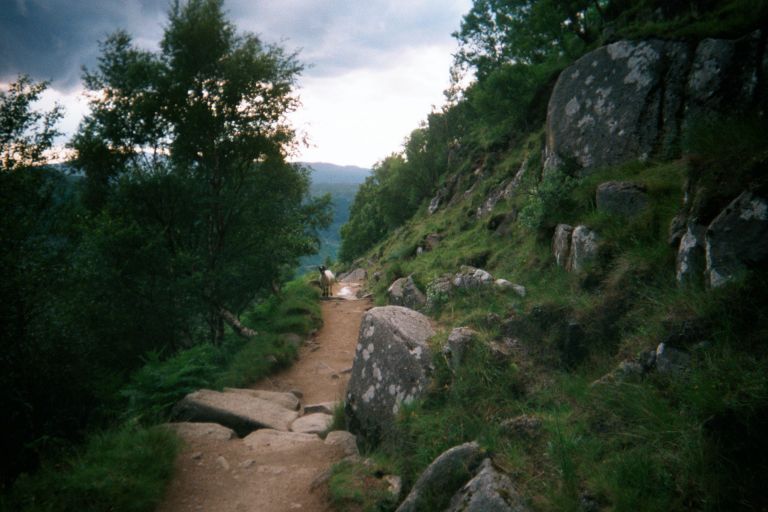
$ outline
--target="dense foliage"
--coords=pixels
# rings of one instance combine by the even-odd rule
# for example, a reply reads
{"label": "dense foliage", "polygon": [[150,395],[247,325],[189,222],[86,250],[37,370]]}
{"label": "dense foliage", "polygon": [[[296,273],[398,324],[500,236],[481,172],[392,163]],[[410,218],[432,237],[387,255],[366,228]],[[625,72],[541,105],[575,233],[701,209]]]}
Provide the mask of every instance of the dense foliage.
{"label": "dense foliage", "polygon": [[[4,485],[20,471],[35,468],[40,458],[57,452],[87,433],[121,418],[128,397],[138,404],[137,393],[119,393],[129,375],[148,361],[147,376],[180,350],[195,347],[199,354],[215,354],[217,364],[234,364],[228,383],[258,377],[276,361],[290,358],[278,336],[253,339],[248,344],[228,342],[224,313],[240,314],[279,291],[301,257],[317,250],[317,231],[329,221],[328,196],[310,198],[308,172],[285,161],[294,144],[294,135],[284,116],[298,106],[293,87],[301,66],[294,56],[249,34],[240,34],[226,17],[220,0],[195,0],[173,4],[159,52],[138,49],[124,31],[106,37],[97,69],[84,72],[91,110],[71,144],[77,155],[74,173],[66,167],[45,167],[43,154],[52,144],[59,112],[37,113],[32,104],[46,86],[22,77],[0,96],[1,151],[0,281],[1,407],[6,414],[0,474]],[[245,351],[248,363],[227,358],[237,351]],[[148,409],[163,412],[144,397]]]}

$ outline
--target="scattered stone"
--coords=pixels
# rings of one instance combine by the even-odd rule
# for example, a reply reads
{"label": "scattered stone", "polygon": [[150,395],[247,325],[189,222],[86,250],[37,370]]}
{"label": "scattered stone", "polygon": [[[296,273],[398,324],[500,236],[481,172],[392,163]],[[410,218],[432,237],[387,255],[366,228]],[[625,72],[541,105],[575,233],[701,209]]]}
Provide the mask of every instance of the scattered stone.
{"label": "scattered stone", "polygon": [[597,234],[585,226],[581,225],[574,228],[571,238],[571,245],[568,263],[567,270],[574,272],[580,272],[590,263],[596,259],[598,252],[598,246],[599,238]]}
{"label": "scattered stone", "polygon": [[535,416],[523,414],[522,415],[507,419],[502,421],[501,425],[502,429],[510,434],[529,439],[537,438],[541,433],[542,427],[542,423],[541,419]]}
{"label": "scattered stone", "polygon": [[453,285],[457,288],[479,288],[493,284],[494,280],[491,274],[484,270],[469,266],[462,265],[460,268],[460,272],[455,275],[453,279]]}
{"label": "scattered stone", "polygon": [[459,367],[469,346],[476,340],[478,333],[471,328],[463,327],[457,327],[452,330],[443,349],[443,353],[449,358],[451,366],[454,370]]}
{"label": "scattered stone", "polygon": [[204,438],[219,440],[229,440],[235,437],[235,432],[231,429],[217,423],[204,423],[182,422],[166,423],[164,426],[174,431],[180,437],[185,440],[190,440]]}
{"label": "scattered stone", "polygon": [[714,288],[724,285],[741,272],[768,260],[768,199],[747,191],[742,193],[735,199],[712,221],[706,232],[706,273],[709,285]]}
{"label": "scattered stone", "polygon": [[296,448],[305,447],[309,443],[318,443],[322,441],[317,434],[279,431],[271,429],[261,429],[251,433],[243,439],[243,443],[248,446],[255,449],[275,451],[282,451]]}
{"label": "scattered stone", "polygon": [[339,373],[343,375],[350,374],[352,371],[352,367],[348,367],[340,371]]}
{"label": "scattered stone", "polygon": [[230,467],[230,466],[226,458],[222,456],[218,456],[216,460],[217,463],[220,467],[226,471],[229,471]]}
{"label": "scattered stone", "polygon": [[238,464],[238,466],[242,469],[247,469],[253,466],[257,462],[253,459],[246,459]]}
{"label": "scattered stone", "polygon": [[484,457],[482,450],[476,442],[471,442],[454,447],[446,451],[436,458],[419,477],[408,495],[395,512],[420,512],[426,510],[425,506],[429,498],[437,494],[450,494],[456,491],[468,481]]}
{"label": "scattered stone", "polygon": [[291,393],[279,392],[263,390],[236,388],[224,388],[224,391],[230,393],[240,393],[272,402],[283,407],[293,410],[298,410],[300,405],[299,399]]}
{"label": "scattered stone", "polygon": [[528,510],[523,499],[516,490],[510,478],[494,468],[490,459],[486,458],[481,464],[477,473],[452,499],[446,512],[523,512]]}
{"label": "scattered stone", "polygon": [[637,215],[647,208],[648,201],[645,187],[631,182],[621,181],[610,181],[599,184],[596,191],[596,205],[598,211],[610,214],[628,217],[632,217]]}
{"label": "scattered stone", "polygon": [[304,406],[303,411],[304,414],[321,413],[331,415],[333,414],[335,409],[338,405],[338,402],[321,402],[323,403],[312,404]]}
{"label": "scattered stone", "polygon": [[301,390],[297,389],[292,389],[288,392],[292,394],[297,398],[300,399],[304,398],[303,397],[303,393]]}
{"label": "scattered stone", "polygon": [[402,493],[402,478],[398,476],[394,475],[385,475],[381,478],[388,484],[387,490],[392,497],[393,501],[398,502]]}
{"label": "scattered stone", "polygon": [[362,318],[351,377],[348,387],[345,412],[352,432],[375,438],[391,429],[393,420],[402,403],[408,403],[421,396],[427,387],[432,370],[430,349],[427,341],[435,334],[427,317],[415,311],[400,306],[384,306],[370,309]]}
{"label": "scattered stone", "polygon": [[423,245],[425,251],[432,251],[437,248],[442,240],[442,236],[437,233],[431,233],[426,236],[424,240]]}
{"label": "scattered stone", "polygon": [[687,369],[690,362],[690,355],[686,352],[670,347],[663,343],[657,346],[655,363],[657,371],[664,374],[674,374]]}
{"label": "scattered stone", "polygon": [[192,453],[191,458],[193,460],[201,460],[203,457],[203,452],[199,451]]}
{"label": "scattered stone", "polygon": [[439,304],[443,303],[451,293],[453,288],[452,277],[450,276],[442,276],[431,282],[427,287],[427,300],[426,305],[427,309],[434,309]]}
{"label": "scattered stone", "polygon": [[570,258],[571,242],[571,236],[573,232],[573,227],[566,224],[558,224],[556,227],[552,242],[552,248],[556,263],[560,267],[566,267]]}
{"label": "scattered stone", "polygon": [[210,422],[219,423],[232,429],[242,438],[254,430],[261,428],[273,428],[277,430],[287,430],[292,422],[298,417],[298,413],[275,403],[243,393],[229,393],[202,389],[189,394],[174,407],[173,417],[180,420],[198,422]]}
{"label": "scattered stone", "polygon": [[643,365],[641,363],[634,361],[621,361],[615,371],[616,379],[619,381],[636,380],[643,376],[645,372]]}
{"label": "scattered stone", "polygon": [[359,455],[359,452],[356,441],[356,436],[350,432],[344,431],[332,431],[325,437],[325,445],[340,446],[344,452],[346,456]]}
{"label": "scattered stone", "polygon": [[388,290],[389,303],[392,305],[407,307],[413,309],[418,309],[422,307],[426,304],[426,296],[418,289],[411,275],[407,277],[398,279],[392,283]]}
{"label": "scattered stone", "polygon": [[676,263],[676,279],[679,285],[684,285],[699,282],[705,268],[705,250],[704,245],[705,227],[695,224],[690,224],[687,228],[680,240]]}
{"label": "scattered stone", "polygon": [[333,416],[330,414],[321,413],[316,413],[308,414],[298,418],[292,423],[290,428],[292,432],[296,432],[308,434],[319,434],[327,431],[333,422]]}
{"label": "scattered stone", "polygon": [[503,337],[503,338],[491,341],[488,345],[492,355],[495,360],[502,361],[510,359],[514,353],[520,346],[520,342],[516,338],[508,337]]}

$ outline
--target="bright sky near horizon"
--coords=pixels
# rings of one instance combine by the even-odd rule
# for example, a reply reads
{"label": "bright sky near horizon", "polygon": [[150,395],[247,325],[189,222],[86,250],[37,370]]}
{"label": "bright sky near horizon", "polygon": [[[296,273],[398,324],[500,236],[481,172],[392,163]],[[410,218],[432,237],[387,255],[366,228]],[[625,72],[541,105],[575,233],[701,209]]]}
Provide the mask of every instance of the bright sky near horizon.
{"label": "bright sky near horizon", "polygon": [[[449,69],[456,46],[451,33],[458,29],[462,17],[470,8],[472,0],[225,0],[225,8],[240,31],[256,32],[265,42],[273,42],[299,52],[299,59],[307,65],[299,81],[303,107],[290,118],[299,132],[306,135],[311,145],[301,148],[297,160],[369,167],[400,148],[406,136],[436,107],[443,103],[442,91],[448,86]],[[87,112],[80,79],[82,65],[93,67],[98,56],[98,42],[115,29],[126,29],[139,46],[156,50],[163,31],[169,0],[4,0],[0,20],[0,82],[7,83],[23,72],[38,80],[53,81],[41,107],[51,106],[55,100],[64,105],[66,116],[59,126],[68,139],[74,133],[80,120]]]}

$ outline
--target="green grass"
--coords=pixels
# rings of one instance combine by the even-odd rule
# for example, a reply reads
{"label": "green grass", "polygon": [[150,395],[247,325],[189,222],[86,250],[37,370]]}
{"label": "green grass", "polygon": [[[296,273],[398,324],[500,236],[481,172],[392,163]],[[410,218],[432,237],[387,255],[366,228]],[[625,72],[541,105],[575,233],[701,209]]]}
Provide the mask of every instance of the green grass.
{"label": "green grass", "polygon": [[175,459],[180,443],[173,433],[160,427],[147,428],[125,425],[114,429],[91,436],[85,445],[72,455],[54,465],[45,466],[33,476],[22,475],[2,504],[4,510],[24,512],[102,512],[107,510],[117,512],[152,512],[162,498],[166,485],[172,476]]}
{"label": "green grass", "polygon": [[388,491],[388,483],[380,477],[390,472],[383,466],[372,460],[368,464],[352,461],[343,461],[334,465],[329,482],[330,501],[338,512],[388,512],[396,509],[397,501]]}

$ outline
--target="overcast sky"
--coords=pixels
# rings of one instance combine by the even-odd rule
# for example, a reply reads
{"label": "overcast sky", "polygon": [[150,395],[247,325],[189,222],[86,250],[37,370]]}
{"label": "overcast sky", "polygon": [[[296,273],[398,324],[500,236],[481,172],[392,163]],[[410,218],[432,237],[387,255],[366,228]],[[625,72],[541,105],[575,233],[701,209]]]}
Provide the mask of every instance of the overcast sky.
{"label": "overcast sky", "polygon": [[[472,0],[225,0],[225,6],[239,30],[254,32],[267,42],[279,43],[291,50],[300,50],[300,59],[308,66],[300,80],[303,108],[292,117],[295,127],[308,135],[311,146],[303,149],[299,159],[368,167],[400,147],[404,139],[432,109],[442,103],[442,91],[448,86],[448,72],[455,46],[451,33],[458,29],[461,18],[469,9]],[[27,73],[37,80],[52,80],[52,85],[44,103],[59,101],[67,110],[61,129],[71,136],[87,108],[81,96],[81,66],[94,66],[98,55],[98,42],[115,29],[124,29],[132,34],[136,43],[147,49],[156,49],[163,32],[169,0],[0,0],[0,81],[7,83],[21,73]]]}

